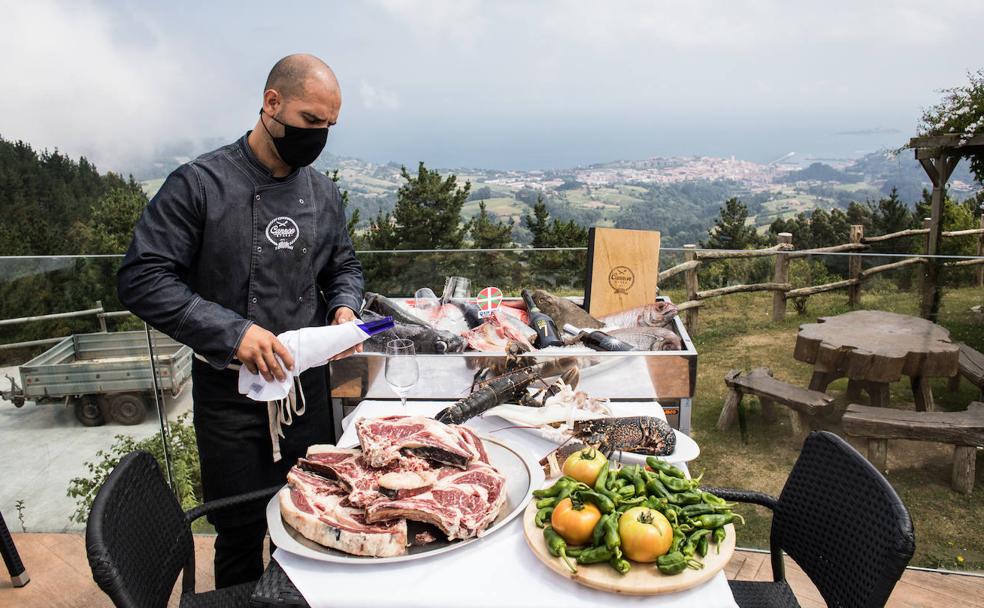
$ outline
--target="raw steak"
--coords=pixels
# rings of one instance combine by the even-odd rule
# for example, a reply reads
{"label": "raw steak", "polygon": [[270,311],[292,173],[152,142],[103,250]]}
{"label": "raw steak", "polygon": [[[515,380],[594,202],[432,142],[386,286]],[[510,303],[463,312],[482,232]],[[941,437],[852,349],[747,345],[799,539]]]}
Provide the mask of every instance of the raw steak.
{"label": "raw steak", "polygon": [[344,449],[329,445],[314,445],[309,447],[305,458],[299,459],[298,466],[302,469],[314,472],[329,479],[338,480],[349,492],[348,498],[351,504],[358,507],[363,507],[382,497],[379,480],[388,475],[426,471],[430,472],[431,465],[422,458],[410,456],[380,468],[369,467],[359,449]]}
{"label": "raw steak", "polygon": [[420,416],[390,416],[376,419],[361,419],[355,423],[365,462],[373,468],[383,467],[406,458],[404,452],[447,465],[463,468],[480,457],[474,445],[477,438],[470,431],[464,432],[458,427],[444,424],[432,418]]}
{"label": "raw steak", "polygon": [[368,522],[364,510],[351,506],[347,499],[348,491],[342,484],[302,470],[295,466],[288,474],[288,486],[280,490],[279,499],[282,516],[287,523],[305,537],[319,544],[355,555],[375,557],[388,557],[405,554],[407,545],[407,530],[406,521],[402,519],[392,519],[384,523]]}
{"label": "raw steak", "polygon": [[377,501],[366,507],[367,521],[378,522],[402,518],[433,524],[443,531],[450,540],[468,538],[482,535],[486,528],[493,523],[506,501],[504,489],[505,478],[491,466],[475,461],[464,471],[451,468],[438,469],[438,478],[434,485],[410,490],[398,490],[395,498]]}

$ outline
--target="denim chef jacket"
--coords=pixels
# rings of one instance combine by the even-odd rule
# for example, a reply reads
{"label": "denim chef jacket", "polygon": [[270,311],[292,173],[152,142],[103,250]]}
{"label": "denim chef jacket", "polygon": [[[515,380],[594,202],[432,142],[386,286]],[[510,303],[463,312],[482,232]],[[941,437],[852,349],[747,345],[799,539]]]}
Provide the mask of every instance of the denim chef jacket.
{"label": "denim chef jacket", "polygon": [[253,322],[275,334],[302,327],[326,325],[337,308],[345,305],[358,313],[363,299],[363,275],[348,234],[339,190],[329,178],[310,167],[299,168],[284,178],[275,178],[255,157],[247,142],[248,133],[239,140],[182,165],[169,176],[137,222],[134,238],[118,273],[118,294],[123,305],[155,328],[191,347],[218,369],[231,363],[244,333]]}

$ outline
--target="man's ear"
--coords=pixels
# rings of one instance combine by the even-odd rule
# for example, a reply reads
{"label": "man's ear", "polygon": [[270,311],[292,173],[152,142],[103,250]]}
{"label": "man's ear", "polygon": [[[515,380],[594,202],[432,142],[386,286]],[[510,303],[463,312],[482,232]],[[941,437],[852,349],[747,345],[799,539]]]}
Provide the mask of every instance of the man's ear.
{"label": "man's ear", "polygon": [[263,102],[264,108],[269,114],[274,115],[279,109],[281,102],[281,95],[274,89],[269,89],[264,92]]}

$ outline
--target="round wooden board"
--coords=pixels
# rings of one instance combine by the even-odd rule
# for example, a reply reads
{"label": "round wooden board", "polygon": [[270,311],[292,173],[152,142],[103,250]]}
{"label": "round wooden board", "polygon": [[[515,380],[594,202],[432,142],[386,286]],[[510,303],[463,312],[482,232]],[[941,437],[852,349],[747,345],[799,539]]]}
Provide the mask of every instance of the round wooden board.
{"label": "round wooden board", "polygon": [[607,564],[577,565],[577,573],[572,573],[561,559],[550,554],[543,538],[543,531],[533,522],[537,511],[534,500],[528,506],[523,517],[524,535],[529,546],[538,559],[555,572],[585,586],[608,592],[640,596],[657,595],[682,591],[699,585],[709,580],[729,562],[735,550],[735,530],[733,525],[726,526],[727,536],[717,553],[717,545],[711,544],[708,554],[703,560],[704,568],[700,570],[688,568],[679,574],[671,576],[660,573],[654,564],[632,563],[632,569],[625,575],[621,575]]}

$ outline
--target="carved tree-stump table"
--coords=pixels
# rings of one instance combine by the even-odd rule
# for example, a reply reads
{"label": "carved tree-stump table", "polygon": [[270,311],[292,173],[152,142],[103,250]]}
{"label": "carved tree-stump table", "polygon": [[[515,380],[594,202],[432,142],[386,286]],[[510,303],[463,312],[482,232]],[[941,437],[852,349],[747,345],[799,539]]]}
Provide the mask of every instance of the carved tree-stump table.
{"label": "carved tree-stump table", "polygon": [[932,377],[951,377],[958,373],[959,347],[951,342],[949,332],[941,326],[920,318],[881,311],[860,310],[832,317],[819,317],[818,322],[800,326],[795,346],[794,359],[815,365],[809,389],[824,391],[832,381],[842,377],[848,377],[848,400],[856,401],[862,389],[869,393],[871,405],[888,406],[889,384],[909,376],[917,410],[930,411],[935,409],[928,379]]}

